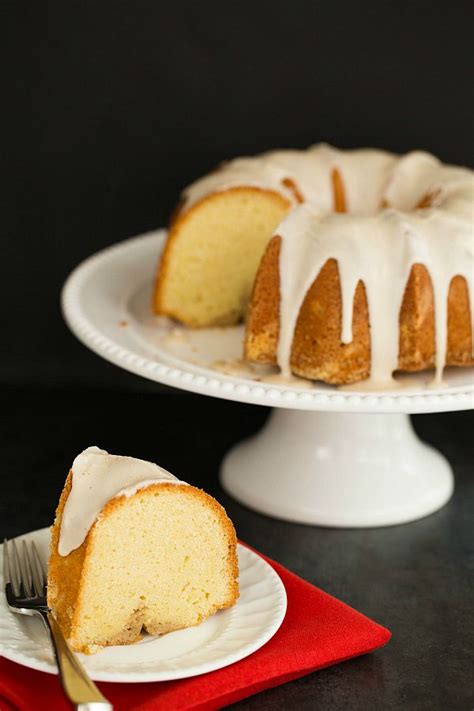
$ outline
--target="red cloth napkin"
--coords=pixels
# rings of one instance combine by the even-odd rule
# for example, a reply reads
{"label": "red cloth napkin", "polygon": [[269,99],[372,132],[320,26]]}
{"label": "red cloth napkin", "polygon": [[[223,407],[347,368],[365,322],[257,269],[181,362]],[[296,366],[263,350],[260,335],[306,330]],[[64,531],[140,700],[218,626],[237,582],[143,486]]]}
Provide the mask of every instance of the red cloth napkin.
{"label": "red cloth napkin", "polygon": [[[375,650],[386,644],[392,635],[388,630],[336,599],[298,577],[277,563],[263,556],[281,577],[286,589],[288,600],[287,614],[281,627],[269,642],[249,657],[222,669],[203,675],[176,681],[135,684],[98,683],[99,688],[113,704],[115,711],[157,711],[163,709],[167,711],[213,711],[263,690],[285,683],[314,671]],[[3,658],[0,661],[0,711],[69,711],[70,707],[63,697],[57,677],[21,666]]]}

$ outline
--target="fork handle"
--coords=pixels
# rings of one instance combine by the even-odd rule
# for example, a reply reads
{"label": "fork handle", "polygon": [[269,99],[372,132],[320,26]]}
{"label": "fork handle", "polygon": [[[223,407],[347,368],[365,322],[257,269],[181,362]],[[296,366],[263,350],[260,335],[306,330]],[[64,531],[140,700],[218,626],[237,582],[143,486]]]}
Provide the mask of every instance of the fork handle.
{"label": "fork handle", "polygon": [[77,711],[112,711],[113,707],[102,695],[98,688],[89,677],[65,638],[56,620],[51,612],[47,610],[40,610],[40,615],[49,633],[52,643],[61,681],[65,694],[72,703]]}

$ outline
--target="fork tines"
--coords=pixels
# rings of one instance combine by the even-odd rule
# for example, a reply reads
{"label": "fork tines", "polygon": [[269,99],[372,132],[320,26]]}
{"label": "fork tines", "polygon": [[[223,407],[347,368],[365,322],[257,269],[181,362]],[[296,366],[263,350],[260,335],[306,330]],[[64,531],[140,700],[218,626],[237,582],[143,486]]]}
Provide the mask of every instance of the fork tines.
{"label": "fork tines", "polygon": [[5,585],[10,584],[13,594],[19,598],[44,597],[46,590],[46,577],[36,545],[32,540],[29,544],[23,539],[20,553],[16,542],[12,538],[11,542],[4,538],[4,575]]}

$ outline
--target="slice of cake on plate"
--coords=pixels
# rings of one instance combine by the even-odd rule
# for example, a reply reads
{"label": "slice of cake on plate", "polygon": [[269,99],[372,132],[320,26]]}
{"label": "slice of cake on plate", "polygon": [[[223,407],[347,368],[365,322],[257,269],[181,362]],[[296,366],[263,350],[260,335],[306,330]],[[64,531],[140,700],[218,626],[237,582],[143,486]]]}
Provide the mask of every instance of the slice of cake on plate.
{"label": "slice of cake on plate", "polygon": [[90,653],[103,646],[132,643],[139,640],[143,630],[153,634],[160,634],[196,625],[219,610],[233,606],[238,598],[238,569],[235,530],[223,507],[208,494],[181,481],[157,465],[130,457],[112,455],[96,447],[90,447],[75,458],[60,498],[52,531],[48,578],[48,603],[75,651]]}

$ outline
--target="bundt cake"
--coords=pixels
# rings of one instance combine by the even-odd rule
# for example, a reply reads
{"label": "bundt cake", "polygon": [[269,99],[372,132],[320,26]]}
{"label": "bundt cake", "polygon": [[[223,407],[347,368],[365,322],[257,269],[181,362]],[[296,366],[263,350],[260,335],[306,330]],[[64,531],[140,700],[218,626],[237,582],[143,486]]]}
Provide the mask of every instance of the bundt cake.
{"label": "bundt cake", "polygon": [[[156,312],[174,317],[190,326],[233,324],[247,315],[247,298],[253,287],[246,324],[245,356],[250,362],[278,364],[284,375],[295,374],[336,384],[347,384],[370,378],[369,387],[388,387],[395,369],[410,371],[436,367],[436,380],[440,382],[444,365],[472,365],[472,315],[468,294],[474,293],[473,234],[473,172],[465,168],[447,166],[428,153],[417,151],[401,157],[379,150],[340,151],[326,145],[317,145],[305,151],[274,151],[255,158],[236,159],[190,186],[184,193],[182,204],[173,222],[158,271],[154,303]],[[280,207],[271,211],[263,208],[271,204]]]}
{"label": "bundt cake", "polygon": [[234,605],[238,596],[238,573],[235,531],[223,508],[208,494],[179,480],[157,465],[131,457],[115,456],[91,446],[75,458],[60,498],[53,527],[48,574],[48,603],[74,650],[91,653],[103,646],[132,643],[138,640],[142,630],[156,635],[196,625],[217,611]]}

